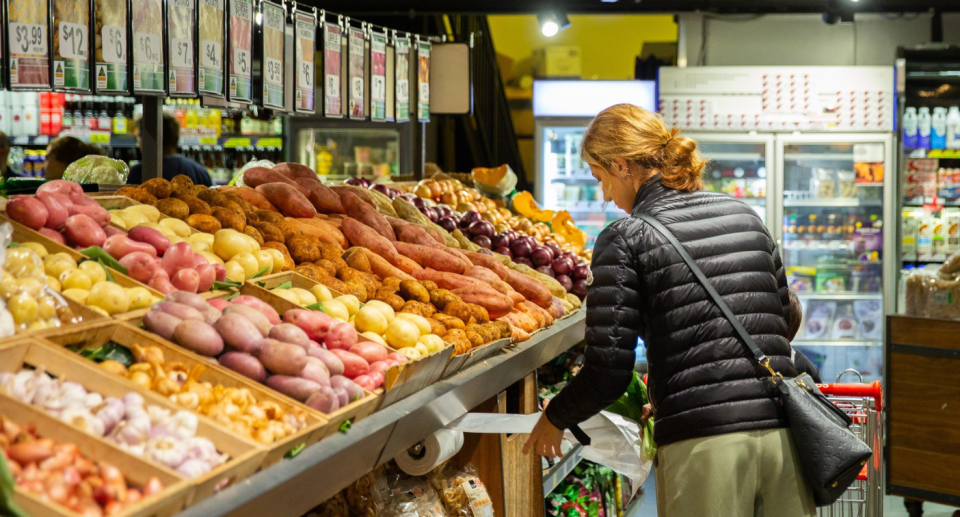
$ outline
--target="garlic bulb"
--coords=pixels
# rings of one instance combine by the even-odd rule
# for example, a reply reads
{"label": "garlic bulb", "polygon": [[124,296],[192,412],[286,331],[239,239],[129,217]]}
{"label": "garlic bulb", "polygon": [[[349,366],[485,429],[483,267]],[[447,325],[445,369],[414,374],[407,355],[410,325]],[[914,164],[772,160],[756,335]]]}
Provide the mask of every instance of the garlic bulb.
{"label": "garlic bulb", "polygon": [[151,429],[150,419],[145,413],[141,413],[125,420],[117,425],[114,435],[117,441],[123,443],[130,445],[136,445],[145,443],[149,436]]}
{"label": "garlic bulb", "polygon": [[177,439],[172,437],[162,437],[148,440],[146,444],[145,454],[152,459],[171,468],[176,468],[184,462],[185,452],[183,443]]}
{"label": "garlic bulb", "polygon": [[95,415],[104,423],[105,429],[107,434],[111,433],[115,426],[123,420],[125,413],[125,404],[120,400],[112,397],[108,397],[99,408],[96,409]]}
{"label": "garlic bulb", "polygon": [[179,411],[173,415],[169,421],[169,423],[178,436],[183,440],[194,437],[196,434],[198,426],[198,417],[192,413],[185,411]]}
{"label": "garlic bulb", "polygon": [[75,405],[63,409],[60,414],[60,419],[65,422],[89,434],[97,436],[103,436],[105,432],[105,427],[103,421],[91,414],[87,408],[79,405]]}
{"label": "garlic bulb", "polygon": [[200,476],[207,473],[212,469],[211,465],[203,461],[195,459],[190,459],[185,461],[177,467],[177,471],[188,478],[192,478]]}

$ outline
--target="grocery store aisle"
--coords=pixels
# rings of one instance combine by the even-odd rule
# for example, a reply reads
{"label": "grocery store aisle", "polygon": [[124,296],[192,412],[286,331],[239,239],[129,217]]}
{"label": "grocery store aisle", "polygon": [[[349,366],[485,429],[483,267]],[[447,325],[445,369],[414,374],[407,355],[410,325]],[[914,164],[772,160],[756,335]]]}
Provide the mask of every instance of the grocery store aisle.
{"label": "grocery store aisle", "polygon": [[651,472],[643,486],[644,494],[640,496],[629,508],[629,512],[625,513],[625,517],[657,517],[655,477],[654,472]]}

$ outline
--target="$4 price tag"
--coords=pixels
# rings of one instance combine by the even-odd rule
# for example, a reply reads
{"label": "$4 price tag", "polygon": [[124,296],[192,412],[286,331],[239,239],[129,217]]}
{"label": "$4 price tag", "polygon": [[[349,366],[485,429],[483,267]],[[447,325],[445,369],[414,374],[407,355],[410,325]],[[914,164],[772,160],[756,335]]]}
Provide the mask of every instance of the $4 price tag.
{"label": "$4 price tag", "polygon": [[221,64],[221,59],[222,53],[221,48],[221,44],[218,42],[207,40],[202,40],[201,57],[201,66],[209,68],[220,68]]}

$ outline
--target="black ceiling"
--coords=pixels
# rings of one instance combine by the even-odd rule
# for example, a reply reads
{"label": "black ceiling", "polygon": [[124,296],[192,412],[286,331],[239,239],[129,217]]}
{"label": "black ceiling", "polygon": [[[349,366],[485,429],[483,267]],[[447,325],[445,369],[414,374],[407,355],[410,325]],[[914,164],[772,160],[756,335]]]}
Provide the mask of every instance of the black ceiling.
{"label": "black ceiling", "polygon": [[555,11],[571,13],[661,13],[704,12],[731,14],[738,13],[822,13],[828,2],[842,9],[858,12],[875,12],[894,13],[936,10],[943,12],[960,11],[960,0],[623,0],[603,2],[599,0],[363,0],[305,0],[303,2],[335,12],[354,15],[399,16],[411,16],[435,14],[471,14],[534,13],[546,11]]}

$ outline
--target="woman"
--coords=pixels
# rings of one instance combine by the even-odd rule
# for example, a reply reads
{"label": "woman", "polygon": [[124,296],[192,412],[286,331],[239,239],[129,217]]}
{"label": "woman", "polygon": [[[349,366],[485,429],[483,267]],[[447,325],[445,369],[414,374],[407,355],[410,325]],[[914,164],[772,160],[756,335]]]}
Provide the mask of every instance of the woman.
{"label": "woman", "polygon": [[661,116],[622,103],[604,110],[592,121],[583,139],[581,155],[601,185],[604,197],[632,215],[606,227],[595,244],[588,298],[585,364],[577,375],[548,406],[524,448],[548,456],[558,456],[562,430],[572,428],[610,405],[623,394],[632,378],[637,338],[642,337],[647,348],[649,393],[656,422],[654,433],[658,444],[657,499],[659,517],[690,516],[746,517],[775,515],[785,517],[816,515],[811,491],[806,484],[778,397],[766,371],[756,363],[721,312],[668,241],[636,215],[649,214],[667,227],[683,244],[741,322],[770,359],[770,365],[784,376],[796,375],[788,339],[789,297],[783,265],[773,240],[752,207],[720,194],[704,191],[701,176],[705,164],[694,141],[664,126]]}
{"label": "woman", "polygon": [[76,138],[71,136],[62,136],[51,141],[48,145],[46,152],[46,161],[44,167],[44,178],[47,180],[53,180],[62,179],[65,171],[69,165],[83,157],[93,154],[102,156],[103,152],[99,146],[92,144],[87,144]]}

